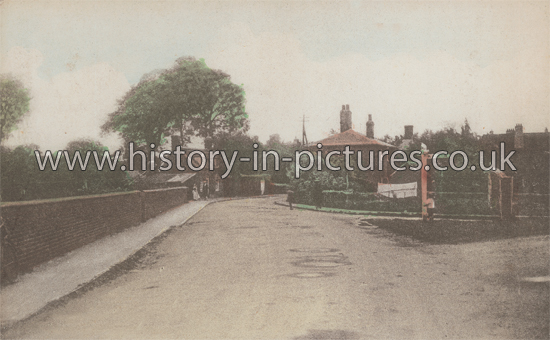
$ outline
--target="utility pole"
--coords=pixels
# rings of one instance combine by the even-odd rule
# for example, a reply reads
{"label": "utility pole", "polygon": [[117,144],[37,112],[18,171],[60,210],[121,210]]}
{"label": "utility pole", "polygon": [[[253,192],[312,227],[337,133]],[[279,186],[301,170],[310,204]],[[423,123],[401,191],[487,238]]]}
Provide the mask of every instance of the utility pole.
{"label": "utility pole", "polygon": [[305,115],[303,115],[303,127],[302,142],[302,146],[307,145],[308,143],[307,137],[305,129]]}

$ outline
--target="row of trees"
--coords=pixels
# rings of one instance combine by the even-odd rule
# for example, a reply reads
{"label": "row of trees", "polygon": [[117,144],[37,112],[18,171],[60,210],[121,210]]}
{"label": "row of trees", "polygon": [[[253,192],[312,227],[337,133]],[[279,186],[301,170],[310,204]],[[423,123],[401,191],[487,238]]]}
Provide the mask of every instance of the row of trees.
{"label": "row of trees", "polygon": [[[72,171],[68,170],[66,158],[61,157],[58,169],[54,171],[50,168],[40,172],[34,151],[40,148],[36,145],[26,145],[10,149],[4,146],[0,146],[0,196],[2,201],[15,201],[95,194],[131,189],[131,180],[127,173],[118,171],[99,171],[93,161],[89,163],[87,168],[84,172],[78,167]],[[0,117],[1,132],[0,136],[2,143],[17,126],[29,111],[31,97],[22,82],[11,76],[3,74],[0,78],[0,100],[1,104]],[[89,150],[96,150],[100,156],[108,149],[96,142],[88,141],[74,141],[67,145],[66,149],[72,156],[76,150],[84,153]]]}
{"label": "row of trees", "polygon": [[[278,135],[274,135],[262,146],[255,137],[250,137],[247,133],[249,127],[248,116],[245,110],[245,93],[242,86],[232,83],[230,76],[221,71],[210,69],[204,61],[191,58],[179,58],[171,68],[148,73],[120,99],[116,111],[110,114],[107,121],[102,127],[104,133],[118,133],[126,143],[132,141],[144,148],[154,144],[153,149],[158,150],[167,140],[168,136],[178,136],[180,145],[184,146],[195,136],[202,138],[207,149],[226,150],[227,154],[237,149],[243,157],[252,155],[252,144],[259,143],[258,151],[275,150],[282,156],[293,156],[296,148],[300,147],[299,142],[283,143]],[[129,189],[131,185],[128,175],[121,171],[98,171],[92,161],[87,171],[74,170],[69,171],[63,162],[56,172],[39,172],[33,152],[37,148],[30,146],[12,150],[2,149],[2,196],[4,200],[16,200],[96,193]],[[282,163],[280,171],[267,171],[273,182],[290,183],[299,191],[309,191],[315,181],[320,181],[325,189],[367,191],[377,190],[373,185],[369,187],[360,172],[324,172],[310,171],[299,181],[294,180],[292,164]],[[421,150],[420,140],[431,150],[466,151],[471,161],[478,162],[478,136],[472,133],[467,120],[459,132],[449,128],[434,132],[429,130],[420,135],[415,135],[415,143],[409,146],[409,150]],[[30,97],[20,82],[8,77],[2,77],[2,140],[10,133],[28,110]],[[486,176],[480,171],[438,172],[438,191],[486,191]],[[69,152],[92,150],[102,151],[107,149],[91,140],[71,143],[67,148]],[[232,175],[255,175],[249,164],[236,162]],[[386,137],[384,141],[399,145],[404,136]]]}
{"label": "row of trees", "polygon": [[[467,170],[459,171],[437,171],[434,176],[437,184],[437,191],[442,192],[487,192],[487,174],[480,170],[479,160],[480,142],[480,137],[472,131],[466,118],[459,131],[451,127],[446,127],[440,130],[434,131],[429,129],[420,134],[416,133],[413,137],[413,143],[404,149],[407,153],[425,148],[431,153],[443,150],[447,151],[449,154],[457,150],[464,151],[468,157],[468,164],[476,166],[476,171],[470,171],[468,166]],[[398,146],[405,140],[403,135],[392,137],[385,135],[382,141]],[[461,166],[463,159],[456,157],[455,162],[456,166]],[[445,163],[445,159],[439,161]],[[488,165],[489,156],[486,161]]]}
{"label": "row of trees", "polygon": [[[156,151],[166,142],[167,136],[179,136],[180,145],[185,146],[194,135],[200,137],[209,143],[206,147],[237,148],[243,151],[252,145],[252,138],[246,134],[249,127],[248,116],[245,111],[245,93],[242,87],[231,82],[230,76],[221,71],[208,68],[204,61],[191,58],[179,58],[171,68],[148,73],[120,99],[117,110],[109,115],[108,121],[101,127],[104,133],[118,133],[126,143],[132,141],[142,148],[148,148],[152,143]],[[12,150],[1,147],[1,158],[2,201],[12,201],[92,194],[131,189],[132,182],[127,173],[122,171],[99,171],[94,162],[90,162],[85,172],[79,169],[68,170],[65,158],[61,156],[61,161],[56,172],[49,169],[39,172],[34,151],[39,147],[31,145],[18,147]],[[13,131],[29,109],[30,95],[22,83],[10,76],[1,75],[1,135],[2,141]],[[107,148],[94,141],[77,141],[69,144],[66,149],[71,155],[76,151],[97,150],[100,156]],[[246,173],[244,168],[236,171]]]}
{"label": "row of trees", "polygon": [[[67,160],[61,156],[57,170],[53,170],[48,166],[45,170],[40,171],[37,162],[35,152],[39,148],[35,144],[26,146],[19,146],[12,150],[2,147],[0,149],[1,165],[1,193],[2,201],[17,201],[87,195],[124,191],[132,189],[132,181],[127,172],[120,171],[98,170],[95,162],[90,161],[85,171],[82,171],[78,165],[73,170],[69,170]],[[66,149],[72,157],[77,150],[84,155],[88,150],[97,152],[100,157],[108,148],[96,142],[88,141],[76,141],[68,144]],[[56,151],[54,158],[58,155]]]}

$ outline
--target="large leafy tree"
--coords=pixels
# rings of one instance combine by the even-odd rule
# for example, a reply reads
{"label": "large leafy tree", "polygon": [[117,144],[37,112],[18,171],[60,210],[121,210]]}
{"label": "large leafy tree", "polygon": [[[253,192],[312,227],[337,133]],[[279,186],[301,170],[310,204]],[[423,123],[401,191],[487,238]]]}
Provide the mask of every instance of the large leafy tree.
{"label": "large leafy tree", "polygon": [[209,139],[221,132],[233,132],[247,127],[247,116],[245,112],[245,94],[242,87],[231,82],[230,76],[221,71],[208,68],[204,61],[191,58],[179,58],[172,68],[162,71],[156,71],[147,75],[120,100],[118,109],[110,115],[109,121],[103,126],[103,131],[119,131],[126,140],[131,140],[139,144],[154,143],[158,146],[162,144],[166,135],[178,130],[182,145],[188,142],[190,137],[194,135]]}
{"label": "large leafy tree", "polygon": [[27,89],[25,89],[22,83],[11,76],[5,75],[0,75],[0,98],[1,104],[0,117],[0,124],[1,128],[0,135],[0,140],[4,140],[17,126],[17,124],[28,111],[29,107],[30,97]]}

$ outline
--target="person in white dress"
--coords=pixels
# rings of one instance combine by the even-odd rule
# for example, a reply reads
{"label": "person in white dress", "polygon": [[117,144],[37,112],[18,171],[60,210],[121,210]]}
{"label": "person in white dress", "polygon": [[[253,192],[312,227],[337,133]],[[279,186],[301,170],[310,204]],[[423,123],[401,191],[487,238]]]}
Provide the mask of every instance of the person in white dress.
{"label": "person in white dress", "polygon": [[193,192],[192,190],[193,196],[193,200],[197,201],[200,198],[199,195],[196,185],[193,186]]}

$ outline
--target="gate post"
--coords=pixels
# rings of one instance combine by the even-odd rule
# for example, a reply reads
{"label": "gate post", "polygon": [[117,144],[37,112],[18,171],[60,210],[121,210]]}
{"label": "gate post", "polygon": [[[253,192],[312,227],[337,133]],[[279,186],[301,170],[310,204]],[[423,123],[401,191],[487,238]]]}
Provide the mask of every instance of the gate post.
{"label": "gate post", "polygon": [[513,206],[512,202],[513,194],[513,177],[508,177],[503,176],[500,180],[500,211],[501,219],[509,219],[513,218]]}
{"label": "gate post", "polygon": [[498,210],[497,213],[502,220],[514,218],[513,207],[513,177],[507,176],[502,172],[498,170],[489,172],[488,192],[489,204],[491,210]]}

